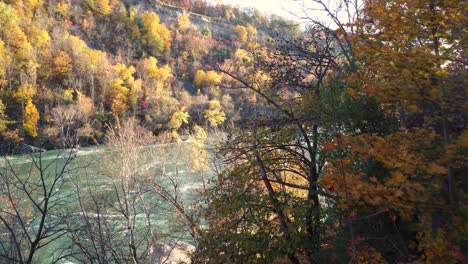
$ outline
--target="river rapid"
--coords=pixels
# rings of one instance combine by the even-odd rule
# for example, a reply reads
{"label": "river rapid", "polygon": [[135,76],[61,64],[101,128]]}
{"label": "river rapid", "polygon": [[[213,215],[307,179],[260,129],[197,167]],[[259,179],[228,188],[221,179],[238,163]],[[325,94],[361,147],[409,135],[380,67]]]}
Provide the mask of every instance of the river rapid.
{"label": "river rapid", "polygon": [[[39,250],[35,257],[36,263],[50,263],[66,254],[79,254],[83,253],[75,243],[79,242],[92,249],[94,237],[90,234],[100,220],[107,228],[100,233],[108,236],[104,241],[119,250],[126,250],[126,242],[128,238],[128,225],[131,225],[135,240],[139,243],[138,254],[154,255],[159,249],[173,245],[175,241],[182,241],[187,244],[194,244],[184,217],[174,205],[182,206],[186,215],[195,216],[195,211],[204,206],[201,192],[207,181],[214,174],[205,166],[199,166],[202,162],[197,154],[202,150],[196,150],[190,142],[183,143],[144,146],[138,149],[136,158],[128,159],[127,154],[103,146],[97,147],[86,147],[78,149],[54,150],[28,155],[18,155],[3,157],[0,161],[1,177],[8,177],[14,172],[22,179],[27,179],[34,185],[40,181],[40,170],[45,179],[44,183],[49,186],[54,183],[53,179],[60,173],[59,180],[50,191],[56,193],[51,200],[55,206],[51,208],[46,219],[50,227],[64,230],[45,240],[48,244]],[[37,214],[25,194],[17,189],[18,203],[24,208],[24,217],[30,225],[29,234],[37,232],[38,221]],[[69,257],[56,263],[78,263],[82,261]],[[34,197],[40,200],[42,194],[33,192]],[[3,237],[7,233],[1,225]]]}

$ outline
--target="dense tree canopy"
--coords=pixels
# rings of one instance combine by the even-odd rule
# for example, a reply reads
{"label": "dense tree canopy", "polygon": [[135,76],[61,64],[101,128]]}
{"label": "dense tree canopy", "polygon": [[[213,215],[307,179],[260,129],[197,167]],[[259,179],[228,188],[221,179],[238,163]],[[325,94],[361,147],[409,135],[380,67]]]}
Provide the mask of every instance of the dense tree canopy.
{"label": "dense tree canopy", "polygon": [[[462,45],[466,36],[461,26],[467,24],[461,1],[429,1],[365,1],[362,9],[353,9],[353,3],[343,1],[343,7],[356,17],[348,23],[339,20],[332,8],[324,2],[317,1],[322,10],[332,17],[339,29],[335,31],[312,19],[312,25],[300,38],[279,38],[275,48],[263,50],[245,44],[235,53],[240,63],[230,62],[219,69],[254,95],[252,114],[220,149],[221,157],[225,157],[225,168],[208,194],[210,207],[207,217],[212,226],[203,239],[196,257],[211,262],[270,262],[284,258],[291,262],[330,263],[350,262],[357,263],[440,262],[448,260],[458,263],[466,261],[466,226],[460,223],[466,220],[465,181],[463,175],[467,168],[459,158],[466,154],[466,146],[462,146],[466,121],[464,96],[465,86],[457,80],[465,75],[458,70],[466,66]],[[247,30],[238,25],[235,29],[239,43],[248,43]]]}

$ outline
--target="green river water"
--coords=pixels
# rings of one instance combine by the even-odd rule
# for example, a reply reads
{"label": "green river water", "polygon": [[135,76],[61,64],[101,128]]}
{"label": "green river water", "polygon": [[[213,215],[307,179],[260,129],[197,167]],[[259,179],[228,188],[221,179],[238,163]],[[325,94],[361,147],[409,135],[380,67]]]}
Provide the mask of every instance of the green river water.
{"label": "green river water", "polygon": [[[85,204],[89,203],[91,209],[92,201],[86,190],[92,189],[96,197],[102,200],[106,211],[112,217],[119,219],[115,210],[117,206],[116,201],[115,183],[121,184],[118,177],[122,165],[119,154],[106,147],[85,147],[78,150],[55,150],[29,155],[16,155],[0,159],[0,168],[4,173],[13,170],[25,178],[34,166],[31,159],[35,157],[36,163],[40,159],[43,167],[49,166],[45,170],[46,177],[52,178],[54,174],[61,169],[72,151],[74,158],[67,167],[67,171],[55,189],[57,192],[56,201],[60,201],[58,207],[51,209],[51,219],[64,216],[73,221],[81,221],[80,215],[79,192]],[[156,145],[142,147],[138,150],[137,171],[130,180],[131,192],[136,193],[134,184],[141,182],[138,188],[148,189],[141,196],[149,209],[151,214],[152,229],[158,237],[158,243],[167,244],[175,240],[180,240],[188,243],[192,243],[190,236],[173,207],[150,188],[151,182],[156,182],[172,195],[177,195],[177,200],[189,210],[201,205],[199,191],[202,185],[202,181],[213,174],[208,171],[203,172],[194,170],[191,165],[197,158],[193,153],[190,143],[176,143],[178,144]],[[49,263],[58,255],[63,254],[62,250],[71,244],[69,237],[65,235],[39,250],[35,258],[35,263]],[[147,219],[139,201],[135,201],[133,220],[137,236],[148,236]],[[120,219],[114,223],[115,230],[125,230]],[[59,263],[76,263],[74,262],[60,261]],[[123,231],[121,239],[125,240],[125,235]],[[28,207],[26,198],[23,206]],[[30,177],[39,177],[37,173]],[[52,184],[49,179],[46,184]]]}

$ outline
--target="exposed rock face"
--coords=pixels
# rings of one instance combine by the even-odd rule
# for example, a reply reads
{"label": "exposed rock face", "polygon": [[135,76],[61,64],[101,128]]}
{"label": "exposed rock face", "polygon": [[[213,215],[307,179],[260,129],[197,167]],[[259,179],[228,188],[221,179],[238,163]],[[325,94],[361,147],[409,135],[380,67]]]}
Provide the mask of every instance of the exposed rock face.
{"label": "exposed rock face", "polygon": [[214,18],[199,14],[190,12],[179,7],[163,3],[159,1],[156,1],[156,4],[150,4],[140,3],[140,5],[144,5],[144,9],[143,7],[142,10],[152,10],[156,12],[160,17],[162,21],[167,22],[173,23],[179,20],[179,14],[186,13],[191,21],[191,23],[201,29],[206,27],[213,33],[219,35],[228,36],[233,34],[233,25],[220,21]]}
{"label": "exposed rock face", "polygon": [[158,244],[154,246],[151,258],[151,264],[168,264],[191,263],[190,254],[195,251],[195,247],[187,243],[179,241],[172,241],[168,244]]}
{"label": "exposed rock face", "polygon": [[29,154],[38,152],[42,152],[47,151],[44,149],[36,147],[23,143],[22,143],[14,150],[15,154]]}

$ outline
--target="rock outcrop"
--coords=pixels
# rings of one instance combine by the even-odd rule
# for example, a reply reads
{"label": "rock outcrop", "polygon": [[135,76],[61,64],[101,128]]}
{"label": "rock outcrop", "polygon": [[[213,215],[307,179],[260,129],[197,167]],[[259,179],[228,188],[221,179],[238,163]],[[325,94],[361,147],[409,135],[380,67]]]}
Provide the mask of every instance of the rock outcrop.
{"label": "rock outcrop", "polygon": [[168,244],[158,244],[154,246],[151,255],[151,264],[168,264],[191,263],[190,254],[195,251],[195,247],[187,243],[179,241],[172,241]]}
{"label": "rock outcrop", "polygon": [[43,152],[47,151],[45,149],[33,146],[23,143],[21,143],[14,149],[14,153],[17,154],[29,154],[39,152]]}

